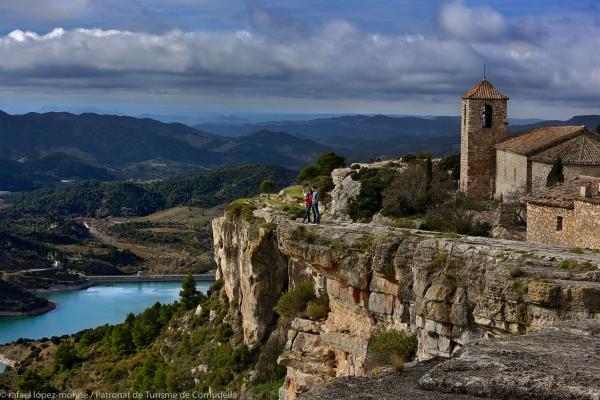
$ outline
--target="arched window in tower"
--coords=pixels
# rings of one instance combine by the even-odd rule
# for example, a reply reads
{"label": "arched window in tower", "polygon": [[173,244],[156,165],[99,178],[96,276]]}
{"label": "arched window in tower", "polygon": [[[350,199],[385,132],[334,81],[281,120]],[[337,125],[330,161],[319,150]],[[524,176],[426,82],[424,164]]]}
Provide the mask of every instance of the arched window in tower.
{"label": "arched window in tower", "polygon": [[486,128],[491,128],[492,126],[492,113],[493,111],[492,106],[486,104],[482,112],[482,126]]}

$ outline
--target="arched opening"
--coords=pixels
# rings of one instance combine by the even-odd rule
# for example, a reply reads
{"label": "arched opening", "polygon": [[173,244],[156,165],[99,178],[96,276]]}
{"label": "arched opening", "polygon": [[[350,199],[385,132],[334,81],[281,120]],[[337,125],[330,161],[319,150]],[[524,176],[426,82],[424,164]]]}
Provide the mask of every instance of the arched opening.
{"label": "arched opening", "polygon": [[492,126],[492,117],[493,111],[492,106],[486,104],[482,112],[482,126],[486,128],[491,128]]}

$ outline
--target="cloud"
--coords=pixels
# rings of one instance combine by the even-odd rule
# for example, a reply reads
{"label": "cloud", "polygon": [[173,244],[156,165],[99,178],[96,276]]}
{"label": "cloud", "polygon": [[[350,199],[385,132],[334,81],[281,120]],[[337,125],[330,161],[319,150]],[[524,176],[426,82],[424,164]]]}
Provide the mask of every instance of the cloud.
{"label": "cloud", "polygon": [[441,9],[440,14],[440,23],[442,28],[449,34],[458,38],[473,42],[481,42],[502,40],[506,35],[510,33],[511,28],[509,24],[501,14],[490,7],[484,6],[469,8],[460,0],[445,4]]}
{"label": "cloud", "polygon": [[[45,34],[16,30],[0,37],[0,87],[57,93],[125,90],[135,94],[149,92],[214,95],[318,99],[361,99],[382,101],[429,100],[455,99],[479,79],[482,64],[487,63],[490,78],[500,89],[515,98],[600,106],[600,59],[597,54],[600,43],[600,27],[592,16],[580,14],[523,18],[518,21],[510,21],[492,9],[477,7],[472,9],[455,2],[442,7],[441,14],[442,34],[390,34],[365,32],[349,22],[341,19],[310,27],[277,14],[255,8],[251,28],[235,30],[170,30],[160,33],[118,29],[55,29]],[[517,24],[521,29],[516,36],[512,31]],[[535,32],[530,40],[523,32]]]}

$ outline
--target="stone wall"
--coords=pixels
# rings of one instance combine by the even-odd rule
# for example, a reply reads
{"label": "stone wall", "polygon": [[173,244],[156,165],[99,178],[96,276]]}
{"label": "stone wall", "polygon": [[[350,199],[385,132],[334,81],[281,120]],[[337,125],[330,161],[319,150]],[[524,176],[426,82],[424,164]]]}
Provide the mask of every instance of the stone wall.
{"label": "stone wall", "polygon": [[575,237],[575,246],[585,248],[600,249],[600,205],[576,200],[574,203],[574,208],[575,222],[576,226],[574,231]]}
{"label": "stone wall", "polygon": [[[495,188],[495,182],[496,154],[495,145],[506,139],[507,101],[503,100],[493,100],[463,99],[461,107],[461,159],[460,190],[469,196],[476,197],[489,198],[493,196]],[[491,128],[482,127],[481,114],[485,105],[490,105],[493,109]]]}
{"label": "stone wall", "polygon": [[[556,245],[574,245],[575,227],[575,220],[573,210],[564,208],[544,206],[528,203],[527,208],[527,241],[539,243],[544,243]],[[562,230],[557,231],[557,221],[558,217],[563,217]]]}
{"label": "stone wall", "polygon": [[527,170],[528,162],[526,156],[498,149],[496,152],[496,176],[495,183],[496,187],[495,192],[495,197],[498,198],[502,197],[505,198],[513,192],[520,189],[524,191],[527,187]]}
{"label": "stone wall", "polygon": [[[600,249],[600,205],[576,200],[573,209],[545,206],[528,203],[527,210],[527,240],[533,242],[575,247],[596,249]],[[557,221],[558,217],[562,217],[562,230],[557,230]]]}

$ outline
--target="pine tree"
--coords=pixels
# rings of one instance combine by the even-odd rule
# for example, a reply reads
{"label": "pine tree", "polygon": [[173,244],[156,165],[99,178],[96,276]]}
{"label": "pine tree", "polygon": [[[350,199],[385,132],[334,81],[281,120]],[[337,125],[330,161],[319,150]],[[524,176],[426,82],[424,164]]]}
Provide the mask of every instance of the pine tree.
{"label": "pine tree", "polygon": [[559,156],[553,165],[551,170],[548,175],[546,183],[546,187],[552,187],[564,182],[563,167],[562,161]]}
{"label": "pine tree", "polygon": [[197,306],[199,298],[199,293],[196,287],[196,283],[191,273],[189,273],[187,277],[183,280],[182,285],[182,289],[180,292],[180,301],[182,306],[185,310],[189,310]]}

